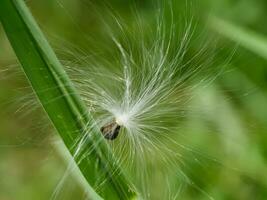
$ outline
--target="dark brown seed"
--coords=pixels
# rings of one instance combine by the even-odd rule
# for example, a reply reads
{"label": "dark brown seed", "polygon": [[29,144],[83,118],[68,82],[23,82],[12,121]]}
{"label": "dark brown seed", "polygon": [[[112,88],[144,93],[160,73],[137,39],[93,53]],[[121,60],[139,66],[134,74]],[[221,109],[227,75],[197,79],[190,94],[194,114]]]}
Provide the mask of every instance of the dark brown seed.
{"label": "dark brown seed", "polygon": [[104,137],[109,140],[113,140],[116,139],[119,133],[121,126],[119,125],[114,121],[114,122],[109,123],[105,125],[100,129]]}

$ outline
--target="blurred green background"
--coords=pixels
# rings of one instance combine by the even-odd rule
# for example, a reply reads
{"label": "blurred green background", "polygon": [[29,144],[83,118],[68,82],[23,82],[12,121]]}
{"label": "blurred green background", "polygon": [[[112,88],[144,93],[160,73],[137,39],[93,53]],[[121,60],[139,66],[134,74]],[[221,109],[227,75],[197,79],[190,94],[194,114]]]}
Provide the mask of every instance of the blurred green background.
{"label": "blurred green background", "polygon": [[[186,160],[186,165],[183,170],[188,174],[194,184],[190,186],[185,185],[178,199],[225,199],[234,200],[267,199],[267,51],[267,0],[203,0],[202,2],[192,1],[187,1],[190,12],[200,24],[205,24],[206,34],[216,38],[218,54],[214,59],[222,60],[231,52],[236,51],[217,79],[204,90],[196,91],[197,96],[191,107],[202,113],[201,117],[191,114],[181,128],[183,135],[183,143],[192,148],[191,152],[182,152]],[[0,26],[0,200],[45,200],[50,198],[64,173],[66,166],[60,154],[54,147],[54,133],[40,111],[33,109],[34,105],[27,100],[28,84],[15,60],[15,56],[3,31]],[[33,0],[26,2],[30,9],[56,50],[60,52],[59,40],[85,48],[101,48],[97,43],[103,39],[103,25],[99,19],[105,15],[106,6],[111,8],[124,19],[125,23],[129,24],[133,22],[131,13],[133,6],[148,20],[154,16],[153,8],[156,1],[148,0],[109,0],[104,4],[98,1],[74,0]],[[58,198],[67,200],[85,198],[82,190],[75,178],[69,178]],[[185,1],[176,1],[173,5],[178,12],[184,8]],[[81,30],[91,39],[85,43]]]}

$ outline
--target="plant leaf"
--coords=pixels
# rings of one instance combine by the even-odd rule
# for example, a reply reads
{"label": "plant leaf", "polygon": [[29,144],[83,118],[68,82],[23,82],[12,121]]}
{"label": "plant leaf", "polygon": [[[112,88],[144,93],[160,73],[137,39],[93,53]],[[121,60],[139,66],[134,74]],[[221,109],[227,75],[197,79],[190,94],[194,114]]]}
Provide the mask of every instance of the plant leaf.
{"label": "plant leaf", "polygon": [[225,37],[228,38],[233,41],[236,42],[245,48],[264,58],[265,59],[267,59],[267,38],[257,33],[239,26],[232,24],[224,20],[215,17],[211,18],[210,23],[211,28]]}
{"label": "plant leaf", "polygon": [[60,135],[71,154],[74,155],[77,148],[77,142],[85,134],[87,134],[86,130],[90,127],[90,137],[86,137],[84,142],[87,148],[91,150],[85,159],[82,153],[74,157],[78,166],[88,183],[88,187],[92,186],[93,188],[102,183],[104,190],[98,191],[104,198],[113,199],[132,199],[135,195],[121,170],[116,164],[116,160],[113,158],[112,153],[99,131],[94,125],[93,119],[78,95],[58,59],[33,18],[23,0],[1,0],[0,11],[0,18],[5,31],[12,46],[21,64],[28,79],[40,102],[57,131]]}

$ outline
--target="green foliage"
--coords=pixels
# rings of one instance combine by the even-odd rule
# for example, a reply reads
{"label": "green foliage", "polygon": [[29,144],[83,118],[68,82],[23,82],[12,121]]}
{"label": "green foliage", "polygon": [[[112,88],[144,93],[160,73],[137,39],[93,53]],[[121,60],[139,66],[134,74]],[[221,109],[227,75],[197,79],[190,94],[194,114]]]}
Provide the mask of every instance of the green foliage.
{"label": "green foliage", "polygon": [[[84,134],[89,134],[85,131],[94,123],[83,103],[78,96],[76,91],[62,67],[56,56],[32,17],[29,11],[22,0],[1,0],[0,13],[1,21],[11,44],[29,80],[43,107],[47,113],[51,121],[71,153],[74,155],[79,138]],[[75,159],[88,184],[94,187],[98,181],[105,181],[105,188],[100,195],[108,196],[115,199],[131,199],[135,194],[129,189],[129,185],[113,159],[110,150],[97,129],[93,127],[90,130],[91,137],[86,139],[87,148],[91,148],[92,152],[87,159],[81,159],[81,155],[76,156]],[[96,199],[99,199],[95,193]]]}
{"label": "green foliage", "polygon": [[210,26],[217,32],[228,38],[247,49],[264,58],[265,59],[267,59],[267,39],[266,37],[255,32],[239,26],[232,24],[231,23],[221,19],[215,17],[210,20]]}

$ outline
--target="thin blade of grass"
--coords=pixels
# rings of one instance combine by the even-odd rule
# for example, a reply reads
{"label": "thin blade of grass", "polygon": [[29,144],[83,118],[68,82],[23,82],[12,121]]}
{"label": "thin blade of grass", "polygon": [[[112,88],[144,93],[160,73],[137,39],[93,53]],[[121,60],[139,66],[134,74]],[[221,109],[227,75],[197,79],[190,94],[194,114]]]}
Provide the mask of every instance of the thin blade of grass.
{"label": "thin blade of grass", "polygon": [[135,195],[131,189],[129,184],[122,172],[116,164],[111,152],[99,131],[93,125],[94,122],[69,79],[63,68],[29,11],[23,0],[1,0],[0,9],[0,19],[10,42],[16,54],[33,89],[38,97],[41,104],[48,115],[52,123],[60,135],[71,154],[75,153],[75,148],[74,144],[77,144],[77,140],[81,138],[88,126],[92,127],[90,133],[91,137],[86,137],[86,143],[91,152],[87,157],[82,159],[82,155],[75,157],[78,166],[88,183],[88,187],[93,187],[102,183],[104,189],[100,193],[104,198],[113,199],[132,199]]}
{"label": "thin blade of grass", "polygon": [[266,37],[255,32],[242,27],[240,27],[224,20],[214,17],[210,19],[210,25],[212,29],[227,38],[235,42],[236,42],[248,50],[260,56],[265,59],[267,59],[267,37]]}

